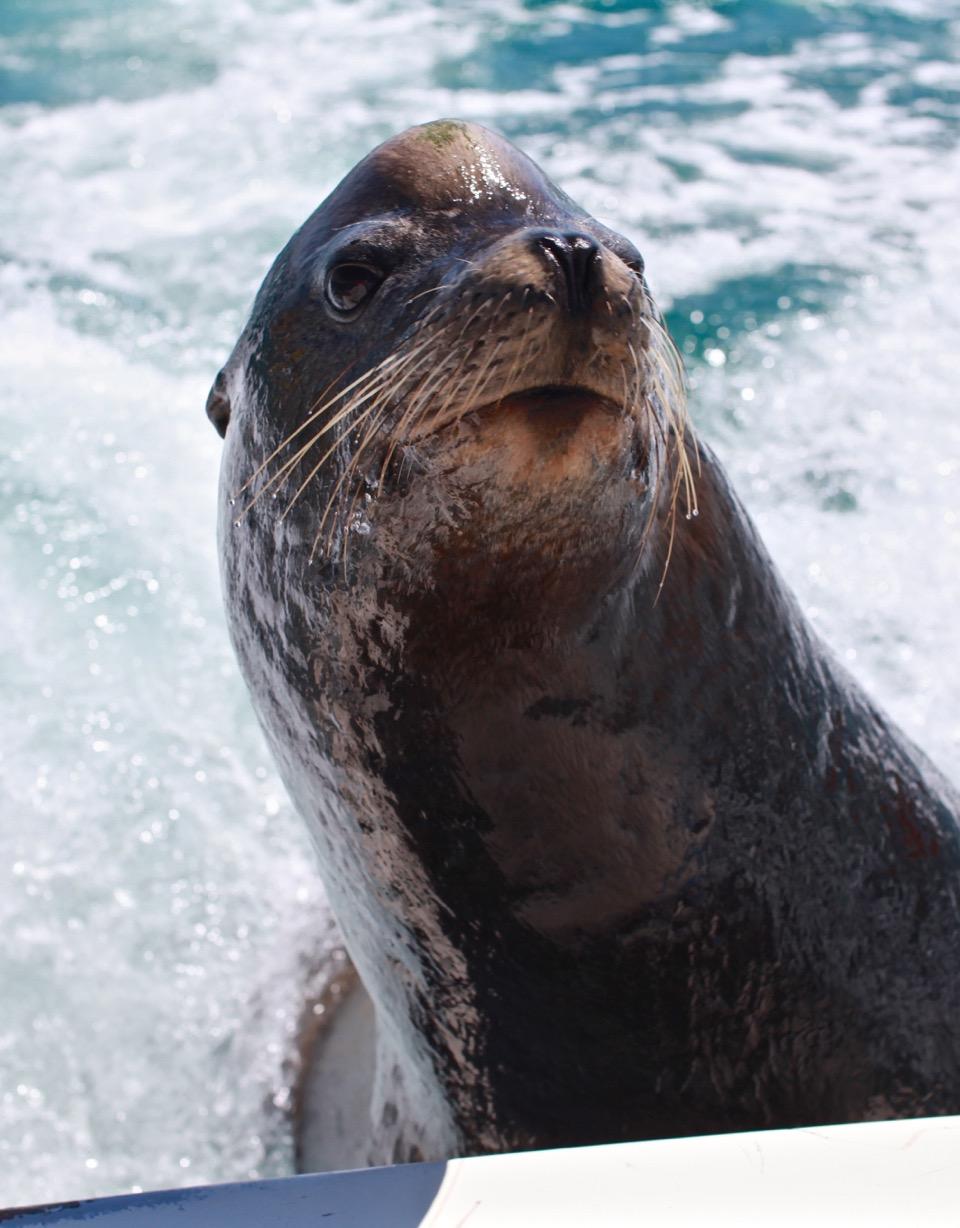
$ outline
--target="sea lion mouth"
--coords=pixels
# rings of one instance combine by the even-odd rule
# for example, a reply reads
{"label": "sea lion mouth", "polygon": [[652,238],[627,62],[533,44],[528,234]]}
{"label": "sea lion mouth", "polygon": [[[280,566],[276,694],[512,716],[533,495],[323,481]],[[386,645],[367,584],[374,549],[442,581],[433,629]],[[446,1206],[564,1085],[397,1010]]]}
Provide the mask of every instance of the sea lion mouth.
{"label": "sea lion mouth", "polygon": [[580,384],[542,384],[535,388],[524,388],[522,392],[512,392],[479,406],[474,413],[485,413],[490,410],[520,409],[547,413],[557,409],[577,409],[585,411],[592,409],[602,409],[615,414],[622,413],[622,407],[613,400]]}
{"label": "sea lion mouth", "polygon": [[470,412],[477,415],[496,413],[526,413],[530,415],[582,416],[595,410],[620,416],[624,413],[623,405],[589,388],[579,385],[543,385],[510,393],[478,406]]}
{"label": "sea lion mouth", "polygon": [[552,435],[559,428],[572,428],[593,418],[622,419],[628,414],[625,405],[585,385],[549,384],[520,389],[483,401],[457,413],[450,414],[440,421],[434,419],[414,427],[408,438],[414,442],[431,437],[444,438],[460,424],[469,424],[475,429],[492,423],[522,422],[531,431],[540,434],[546,427]]}

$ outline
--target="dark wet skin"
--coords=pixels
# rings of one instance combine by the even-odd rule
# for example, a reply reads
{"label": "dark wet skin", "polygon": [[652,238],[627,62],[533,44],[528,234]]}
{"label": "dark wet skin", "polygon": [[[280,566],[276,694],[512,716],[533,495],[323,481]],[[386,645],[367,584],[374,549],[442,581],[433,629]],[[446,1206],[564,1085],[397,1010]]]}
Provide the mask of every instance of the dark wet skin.
{"label": "dark wet skin", "polygon": [[[960,1111],[960,800],[922,755],[868,700],[808,628],[714,458],[701,444],[696,517],[676,487],[682,415],[657,372],[660,337],[635,248],[586,215],[505,140],[474,126],[444,122],[403,133],[365,159],[295,235],[267,277],[248,324],[212,393],[208,412],[224,434],[220,534],[224,592],[234,648],[285,782],[319,847],[325,881],[352,956],[377,1007],[381,1044],[370,1156],[377,1161]],[[251,476],[299,425],[329,422],[348,396],[310,419],[316,405],[398,353],[409,364],[267,486],[315,429],[310,424],[250,483]]]}

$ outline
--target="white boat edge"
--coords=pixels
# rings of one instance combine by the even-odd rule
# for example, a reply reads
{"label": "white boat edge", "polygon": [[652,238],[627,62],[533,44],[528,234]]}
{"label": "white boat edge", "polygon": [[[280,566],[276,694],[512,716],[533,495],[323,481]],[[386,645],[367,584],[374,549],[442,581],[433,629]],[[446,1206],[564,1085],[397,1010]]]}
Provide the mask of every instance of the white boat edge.
{"label": "white boat edge", "polygon": [[460,1159],[437,1163],[308,1175],[266,1181],[149,1193],[0,1212],[3,1227],[98,1222],[98,1228],[187,1228],[275,1224],[288,1228],[506,1228],[614,1228],[692,1225],[751,1227],[777,1225],[957,1225],[960,1221],[960,1116],[711,1136]]}

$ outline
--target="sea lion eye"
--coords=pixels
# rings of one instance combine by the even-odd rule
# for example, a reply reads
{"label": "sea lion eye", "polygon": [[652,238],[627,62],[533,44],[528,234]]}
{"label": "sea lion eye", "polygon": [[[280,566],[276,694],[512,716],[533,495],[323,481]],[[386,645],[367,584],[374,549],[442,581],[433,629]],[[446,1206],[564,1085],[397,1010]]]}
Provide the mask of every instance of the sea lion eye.
{"label": "sea lion eye", "polygon": [[325,284],[325,292],[329,303],[338,313],[345,314],[354,312],[368,299],[372,296],[384,279],[383,273],[369,265],[356,262],[346,262],[335,265],[328,271]]}
{"label": "sea lion eye", "polygon": [[634,256],[627,257],[626,255],[622,258],[627,267],[641,279],[644,277],[645,269],[645,264],[643,259],[638,253]]}

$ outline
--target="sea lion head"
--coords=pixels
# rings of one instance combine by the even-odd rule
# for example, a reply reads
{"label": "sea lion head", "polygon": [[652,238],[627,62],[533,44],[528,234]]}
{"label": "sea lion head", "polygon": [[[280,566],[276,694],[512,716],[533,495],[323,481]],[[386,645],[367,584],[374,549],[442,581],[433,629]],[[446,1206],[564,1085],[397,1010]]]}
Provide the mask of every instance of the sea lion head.
{"label": "sea lion head", "polygon": [[642,258],[634,245],[587,214],[508,140],[478,125],[449,120],[414,127],[387,141],[359,163],[289,241],[265,279],[244,332],[208,399],[208,413],[227,443],[223,474],[233,530],[279,532],[303,554],[302,565],[333,580],[365,565],[371,580],[448,598],[451,588],[474,609],[497,603],[499,619],[530,620],[514,579],[536,579],[536,606],[553,620],[577,616],[583,591],[599,594],[643,561],[642,544],[664,490],[677,490],[676,470],[686,473],[680,365],[645,284]]}

